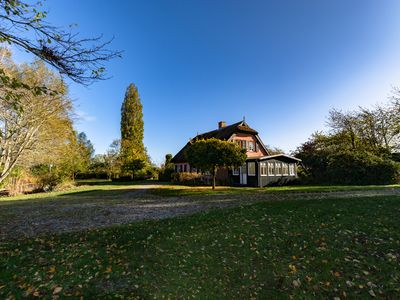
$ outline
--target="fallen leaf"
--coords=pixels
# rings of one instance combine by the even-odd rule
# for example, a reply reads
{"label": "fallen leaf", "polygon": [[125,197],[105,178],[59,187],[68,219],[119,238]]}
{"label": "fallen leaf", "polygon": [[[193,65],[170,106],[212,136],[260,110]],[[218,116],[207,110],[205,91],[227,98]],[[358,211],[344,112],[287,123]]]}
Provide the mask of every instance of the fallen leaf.
{"label": "fallen leaf", "polygon": [[295,281],[294,279],[292,283],[295,288],[299,287],[301,284],[301,283],[300,279],[296,279]]}
{"label": "fallen leaf", "polygon": [[62,291],[62,287],[58,286],[56,287],[55,287],[53,291],[53,295],[55,295],[61,292]]}
{"label": "fallen leaf", "polygon": [[372,289],[370,290],[369,291],[368,293],[373,297],[376,297],[376,295]]}

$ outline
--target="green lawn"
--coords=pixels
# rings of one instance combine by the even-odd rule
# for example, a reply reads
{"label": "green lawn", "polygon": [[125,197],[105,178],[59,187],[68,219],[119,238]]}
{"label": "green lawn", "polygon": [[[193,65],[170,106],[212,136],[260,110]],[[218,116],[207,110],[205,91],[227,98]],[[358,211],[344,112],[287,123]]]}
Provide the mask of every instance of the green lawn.
{"label": "green lawn", "polygon": [[63,297],[83,295],[87,298],[174,298],[243,299],[256,298],[267,299],[295,297],[324,299],[365,298],[373,297],[391,299],[400,299],[400,197],[381,197],[364,198],[284,201],[260,203],[243,207],[212,211],[185,217],[137,223],[105,229],[43,237],[24,241],[4,243],[0,246],[0,299],[13,296],[17,298],[34,296],[52,298],[53,294]]}
{"label": "green lawn", "polygon": [[219,194],[238,194],[261,193],[281,193],[296,192],[300,193],[302,192],[306,193],[311,192],[329,192],[352,191],[383,190],[381,189],[400,189],[400,184],[394,184],[392,185],[347,185],[304,185],[282,186],[258,188],[252,187],[228,187],[218,186],[214,191],[208,186],[195,187],[176,185],[168,185],[162,188],[150,189],[150,192],[156,195],[163,196],[172,196],[170,197],[179,196],[206,195]]}
{"label": "green lawn", "polygon": [[122,190],[129,188],[141,188],[145,187],[147,192],[157,196],[166,197],[226,194],[272,193],[303,192],[327,192],[350,191],[377,190],[388,189],[400,189],[400,184],[388,185],[373,185],[357,186],[353,185],[349,186],[341,185],[321,185],[319,186],[305,185],[271,187],[260,188],[246,187],[233,187],[217,186],[214,191],[208,186],[194,186],[176,185],[168,183],[155,181],[129,182],[115,182],[100,180],[83,180],[78,182],[78,186],[66,191],[21,195],[10,197],[0,197],[0,201],[29,200],[42,200],[51,199],[58,196],[64,196],[81,192],[100,191]]}

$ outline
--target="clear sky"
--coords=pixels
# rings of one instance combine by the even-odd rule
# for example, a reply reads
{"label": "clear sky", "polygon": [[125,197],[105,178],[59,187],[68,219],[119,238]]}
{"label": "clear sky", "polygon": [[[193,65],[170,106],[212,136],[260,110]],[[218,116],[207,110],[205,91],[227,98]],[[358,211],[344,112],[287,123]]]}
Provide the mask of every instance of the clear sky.
{"label": "clear sky", "polygon": [[160,164],[166,152],[174,154],[196,133],[216,129],[218,121],[223,120],[229,124],[240,120],[245,116],[248,124],[258,131],[264,143],[282,148],[286,151],[293,150],[316,130],[323,130],[329,108],[353,109],[360,105],[367,106],[385,100],[393,86],[400,85],[400,1],[334,0],[328,1],[312,0],[241,1],[170,0],[158,1],[93,1],[49,0],[44,5],[50,10],[49,21],[57,25],[78,24],[77,30],[87,36],[102,34],[106,37],[115,37],[112,48],[124,51],[123,57],[108,64],[108,71],[112,78],[92,85],[88,88],[71,83],[70,88],[80,119],[76,126],[78,130],[85,131],[95,146],[97,153],[103,153],[114,138],[119,138],[120,109],[126,88],[131,81],[136,84],[142,99],[145,127],[145,144],[153,160]]}

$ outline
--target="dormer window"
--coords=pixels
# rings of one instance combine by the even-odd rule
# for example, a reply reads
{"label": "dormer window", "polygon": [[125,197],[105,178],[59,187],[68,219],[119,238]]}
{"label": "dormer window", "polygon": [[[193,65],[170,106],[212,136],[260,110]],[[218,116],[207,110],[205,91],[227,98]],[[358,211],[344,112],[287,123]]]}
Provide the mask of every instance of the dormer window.
{"label": "dormer window", "polygon": [[248,150],[254,152],[255,150],[255,144],[252,140],[251,142],[250,140]]}
{"label": "dormer window", "polygon": [[249,152],[260,152],[260,146],[256,141],[250,140],[234,139],[233,142],[237,144],[240,148],[245,149]]}

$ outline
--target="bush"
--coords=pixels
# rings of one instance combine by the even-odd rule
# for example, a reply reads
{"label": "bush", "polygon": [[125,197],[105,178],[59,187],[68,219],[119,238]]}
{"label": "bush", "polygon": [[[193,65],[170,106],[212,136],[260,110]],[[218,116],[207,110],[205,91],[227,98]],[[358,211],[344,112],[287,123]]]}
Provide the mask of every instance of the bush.
{"label": "bush", "polygon": [[26,170],[18,167],[13,170],[8,178],[3,182],[5,190],[4,194],[11,195],[15,195],[27,193],[31,193],[37,189],[37,185],[35,177]]}
{"label": "bush", "polygon": [[202,174],[198,173],[180,172],[182,173],[172,173],[172,181],[175,183],[181,184],[196,185],[203,184],[203,178]]}
{"label": "bush", "polygon": [[166,169],[162,169],[159,171],[158,178],[161,181],[167,181],[167,182],[171,181],[172,177],[172,175],[174,172],[174,168],[164,168]]}
{"label": "bush", "polygon": [[73,188],[76,187],[75,182],[73,181],[69,181],[65,180],[67,181],[63,181],[56,185],[53,189],[55,191],[65,191]]}
{"label": "bush", "polygon": [[106,172],[102,171],[98,172],[89,171],[87,172],[81,172],[76,174],[75,179],[108,179],[108,175]]}
{"label": "bush", "polygon": [[30,171],[35,178],[37,187],[36,191],[52,191],[56,189],[56,187],[61,185],[65,182],[69,181],[68,177],[61,171],[56,167],[50,169],[48,165],[37,165],[32,167]]}
{"label": "bush", "polygon": [[376,184],[391,184],[397,182],[399,175],[399,164],[389,159],[376,156],[366,152],[360,153],[344,152],[329,156],[329,159],[327,171],[327,178],[329,182],[336,184],[355,184],[359,185]]}

